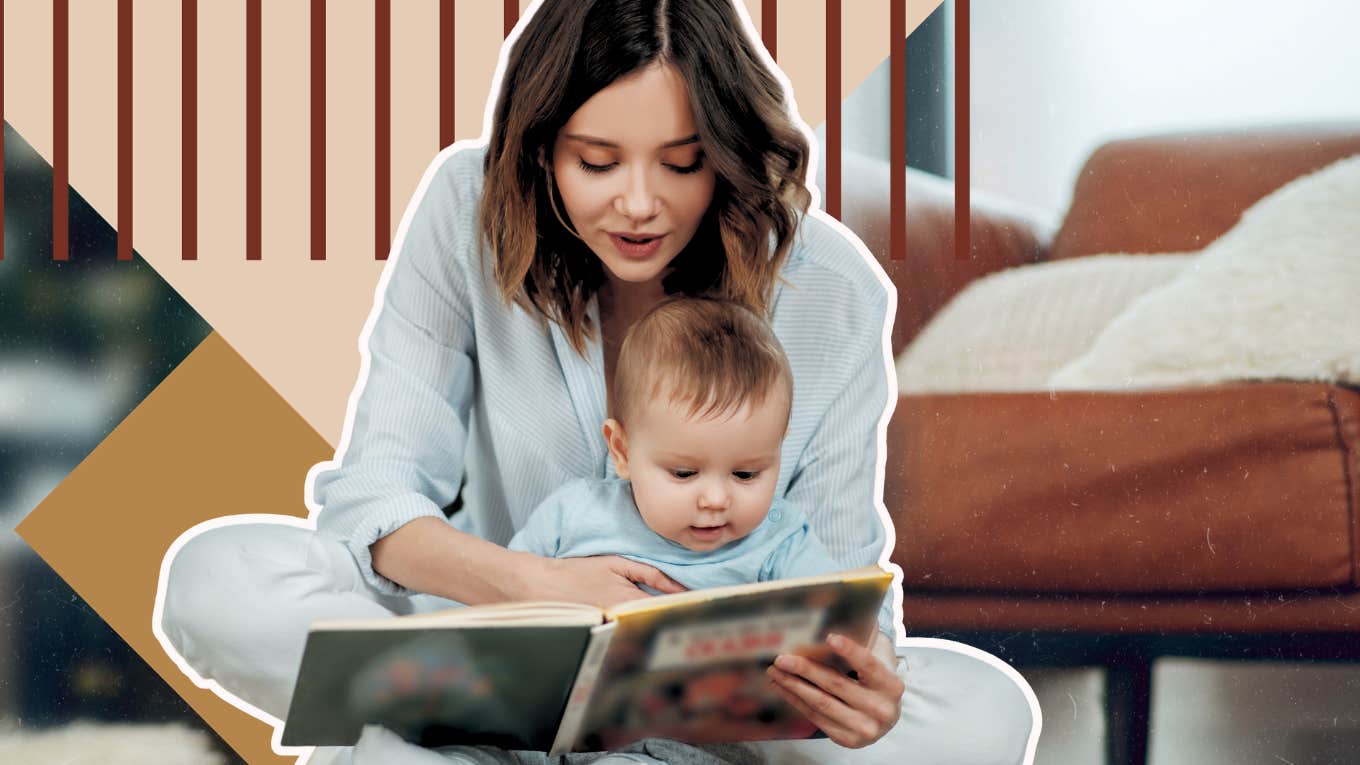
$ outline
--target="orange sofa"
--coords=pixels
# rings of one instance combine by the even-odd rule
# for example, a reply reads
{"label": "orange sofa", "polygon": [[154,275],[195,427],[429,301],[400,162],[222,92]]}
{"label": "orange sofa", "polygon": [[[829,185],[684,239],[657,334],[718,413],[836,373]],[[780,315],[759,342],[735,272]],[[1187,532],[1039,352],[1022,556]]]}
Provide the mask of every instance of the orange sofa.
{"label": "orange sofa", "polygon": [[[889,430],[885,501],[898,529],[894,558],[904,571],[904,613],[908,635],[949,637],[969,642],[1017,664],[1100,665],[1107,668],[1107,749],[1111,763],[1145,761],[1151,662],[1160,655],[1360,659],[1360,391],[1337,385],[1281,382],[1229,384],[1145,392],[939,393],[900,396]],[[893,343],[899,353],[948,299],[977,276],[1023,264],[1109,252],[1174,252],[1200,249],[1231,227],[1246,207],[1295,177],[1360,151],[1360,125],[1342,125],[1159,136],[1112,142],[1095,151],[1081,171],[1065,220],[1052,240],[1020,217],[976,203],[971,210],[971,250],[965,260],[954,255],[953,194],[907,183],[908,259],[886,262],[887,195],[847,182],[845,222],[877,252],[900,294]]]}

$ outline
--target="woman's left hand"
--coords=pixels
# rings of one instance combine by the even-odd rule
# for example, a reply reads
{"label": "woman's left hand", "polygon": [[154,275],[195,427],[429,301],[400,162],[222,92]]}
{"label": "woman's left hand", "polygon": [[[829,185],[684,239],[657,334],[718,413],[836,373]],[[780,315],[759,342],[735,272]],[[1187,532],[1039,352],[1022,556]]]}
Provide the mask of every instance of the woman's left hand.
{"label": "woman's left hand", "polygon": [[[847,662],[859,679],[851,678],[832,667],[801,656],[781,654],[767,671],[777,691],[836,743],[849,748],[860,748],[876,742],[896,724],[905,687],[892,668],[886,664],[886,658],[844,636],[832,635],[827,640],[828,645]],[[875,648],[886,648],[887,655],[892,655],[891,642],[883,634],[875,632]]]}

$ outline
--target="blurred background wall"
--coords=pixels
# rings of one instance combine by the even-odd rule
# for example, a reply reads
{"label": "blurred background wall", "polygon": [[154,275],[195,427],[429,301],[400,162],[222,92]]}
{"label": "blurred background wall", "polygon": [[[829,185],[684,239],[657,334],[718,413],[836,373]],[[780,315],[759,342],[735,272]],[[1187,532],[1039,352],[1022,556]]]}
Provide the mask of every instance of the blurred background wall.
{"label": "blurred background wall", "polygon": [[971,162],[973,187],[1058,214],[1065,210],[1079,166],[1095,147],[1111,138],[1180,130],[1360,118],[1360,4],[1346,0],[1137,0],[1026,0],[974,0],[971,4]]}

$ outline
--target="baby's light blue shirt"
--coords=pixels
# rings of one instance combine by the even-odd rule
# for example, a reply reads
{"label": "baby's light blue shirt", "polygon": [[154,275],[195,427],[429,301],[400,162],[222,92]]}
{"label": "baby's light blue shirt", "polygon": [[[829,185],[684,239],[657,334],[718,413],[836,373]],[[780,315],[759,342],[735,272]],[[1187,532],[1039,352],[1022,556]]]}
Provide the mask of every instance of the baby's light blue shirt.
{"label": "baby's light blue shirt", "polygon": [[[694,551],[664,537],[647,526],[636,507],[630,481],[615,479],[576,479],[559,488],[538,507],[508,544],[509,549],[557,558],[618,555],[653,566],[691,590],[825,574],[845,569],[831,556],[810,529],[806,516],[788,501],[776,497],[764,520],[747,536],[711,551]],[[878,618],[880,629],[892,637],[895,623],[890,595],[881,607]]]}

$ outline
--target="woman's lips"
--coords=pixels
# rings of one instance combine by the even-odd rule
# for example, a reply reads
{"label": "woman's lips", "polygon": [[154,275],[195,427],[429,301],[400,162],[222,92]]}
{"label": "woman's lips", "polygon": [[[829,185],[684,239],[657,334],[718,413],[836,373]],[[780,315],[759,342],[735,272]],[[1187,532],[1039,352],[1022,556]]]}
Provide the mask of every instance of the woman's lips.
{"label": "woman's lips", "polygon": [[640,241],[631,241],[633,237],[626,238],[622,235],[611,233],[610,238],[615,247],[624,257],[632,259],[642,259],[650,257],[658,251],[666,235],[659,235]]}

